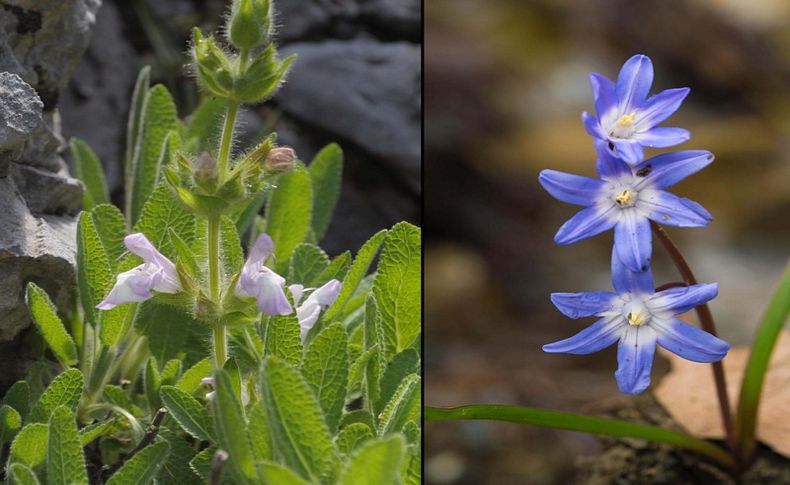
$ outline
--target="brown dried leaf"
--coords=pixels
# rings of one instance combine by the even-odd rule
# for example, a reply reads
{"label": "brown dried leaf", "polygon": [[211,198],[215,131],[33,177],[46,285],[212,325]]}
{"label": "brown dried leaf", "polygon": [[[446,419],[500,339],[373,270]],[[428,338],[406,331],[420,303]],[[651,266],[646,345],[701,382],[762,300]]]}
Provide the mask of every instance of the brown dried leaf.
{"label": "brown dried leaf", "polygon": [[[692,435],[703,438],[723,438],[724,434],[718,407],[711,366],[687,361],[662,349],[660,353],[670,361],[671,369],[654,391],[656,398],[672,417]],[[790,361],[790,332],[782,331],[773,353],[764,385],[758,413],[757,439],[785,456],[790,457]],[[749,355],[749,347],[742,346],[732,348],[723,361],[729,398],[733,412],[735,412],[744,371]]]}

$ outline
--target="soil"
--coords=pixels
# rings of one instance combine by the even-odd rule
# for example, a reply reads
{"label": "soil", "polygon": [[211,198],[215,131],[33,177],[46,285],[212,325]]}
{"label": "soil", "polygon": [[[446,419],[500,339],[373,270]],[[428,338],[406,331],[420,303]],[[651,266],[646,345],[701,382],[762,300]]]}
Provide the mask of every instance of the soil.
{"label": "soil", "polygon": [[[696,454],[676,449],[667,445],[649,443],[639,440],[603,437],[601,441],[603,451],[595,457],[584,457],[577,460],[579,483],[592,485],[659,484],[686,485],[707,484],[747,485],[758,484],[790,484],[790,459],[778,454],[763,446],[759,448],[756,460],[752,467],[739,478],[734,478],[725,471]],[[679,426],[656,401],[652,396],[646,395],[629,401],[626,407],[610,409],[608,414],[619,419],[654,424],[681,431]]]}

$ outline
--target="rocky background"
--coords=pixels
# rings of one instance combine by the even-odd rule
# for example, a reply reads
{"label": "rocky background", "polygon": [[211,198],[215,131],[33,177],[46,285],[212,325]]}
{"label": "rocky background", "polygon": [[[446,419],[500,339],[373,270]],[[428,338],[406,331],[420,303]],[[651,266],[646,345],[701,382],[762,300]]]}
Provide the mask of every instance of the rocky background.
{"label": "rocky background", "polygon": [[[323,243],[330,254],[358,248],[373,232],[403,219],[419,223],[420,177],[421,10],[419,0],[283,0],[275,4],[278,11],[276,40],[282,55],[299,54],[286,84],[272,101],[241,113],[241,148],[263,138],[271,129],[279,133],[281,143],[293,146],[302,160],[309,161],[320,148],[334,140],[340,144],[346,156],[344,185],[336,216]],[[184,74],[186,48],[192,26],[198,25],[206,31],[217,31],[228,3],[224,0],[107,0],[100,10],[93,39],[62,96],[64,134],[85,139],[104,163],[113,200],[122,201],[122,161],[127,111],[133,83],[138,70],[145,64],[153,65],[152,82],[163,82],[173,92],[183,116],[189,115],[200,99],[192,80]]]}
{"label": "rocky background", "polygon": [[82,201],[82,184],[70,176],[61,154],[62,143],[58,105],[60,92],[88,42],[100,0],[2,0],[0,4],[0,209],[0,339],[0,393],[25,372],[30,361],[35,338],[24,300],[26,283],[32,280],[45,289],[62,311],[67,311],[71,302],[74,278],[76,216]]}
{"label": "rocky background", "polygon": [[[122,165],[129,100],[136,75],[145,64],[153,65],[152,82],[164,82],[176,98],[182,116],[188,116],[200,100],[193,80],[184,74],[187,41],[194,24],[210,32],[218,29],[228,4],[225,0],[104,0],[47,0],[0,0],[0,241],[0,394],[26,369],[36,337],[24,305],[25,284],[31,280],[42,286],[65,312],[74,290],[75,216],[81,207],[82,187],[67,171],[66,139],[75,135],[87,141],[102,160],[114,202],[122,204]],[[330,255],[349,249],[356,251],[372,233],[403,219],[419,224],[420,205],[421,9],[418,0],[284,0],[279,2],[278,39],[283,56],[295,52],[300,55],[285,88],[270,103],[242,111],[240,150],[274,130],[280,134],[280,143],[294,146],[301,158],[308,162],[324,144],[337,141],[346,153],[344,187],[334,220],[323,243]]]}

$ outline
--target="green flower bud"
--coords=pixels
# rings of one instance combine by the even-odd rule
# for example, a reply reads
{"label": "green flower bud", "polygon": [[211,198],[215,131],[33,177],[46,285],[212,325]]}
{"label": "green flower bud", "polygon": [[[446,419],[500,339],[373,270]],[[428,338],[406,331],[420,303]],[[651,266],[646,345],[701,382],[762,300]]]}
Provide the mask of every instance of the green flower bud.
{"label": "green flower bud", "polygon": [[227,98],[232,91],[233,83],[233,77],[231,63],[227,55],[216,43],[213,37],[204,38],[200,30],[196,28],[193,31],[193,44],[192,53],[199,82],[210,92],[216,95]]}
{"label": "green flower bud", "polygon": [[296,56],[292,55],[281,61],[277,59],[275,49],[270,45],[252,61],[244,73],[240,74],[234,85],[234,97],[238,102],[251,103],[261,102],[273,94],[280,85],[285,76],[290,65]]}
{"label": "green flower bud", "polygon": [[227,30],[229,34],[230,41],[239,49],[251,49],[268,42],[271,34],[271,16],[269,0],[234,0]]}
{"label": "green flower bud", "polygon": [[218,181],[217,162],[208,152],[202,152],[192,163],[192,176],[195,184],[208,194],[212,194],[216,190]]}

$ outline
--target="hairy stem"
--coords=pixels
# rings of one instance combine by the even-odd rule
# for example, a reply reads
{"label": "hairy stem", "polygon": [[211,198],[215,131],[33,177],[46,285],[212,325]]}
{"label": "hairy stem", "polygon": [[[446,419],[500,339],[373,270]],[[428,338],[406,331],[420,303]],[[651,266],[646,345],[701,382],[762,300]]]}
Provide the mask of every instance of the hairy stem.
{"label": "hairy stem", "polygon": [[[221,284],[220,269],[220,233],[221,215],[209,217],[208,224],[208,248],[209,290],[210,298],[215,305],[220,305]],[[217,164],[220,185],[227,177],[235,123],[240,103],[229,100],[221,138]],[[220,321],[214,323],[213,334],[214,365],[218,369],[222,368],[227,358],[227,341],[226,330]]]}
{"label": "hairy stem", "polygon": [[[726,380],[722,362],[712,362],[712,368],[722,422],[726,437],[726,441],[731,451],[736,451],[736,443],[729,400],[726,385]],[[664,247],[678,270],[686,285],[695,285],[697,281],[688,264],[678,248],[661,226],[651,220],[651,226],[654,233]],[[708,304],[702,304],[695,307],[702,329],[715,336],[717,335],[715,324]]]}

